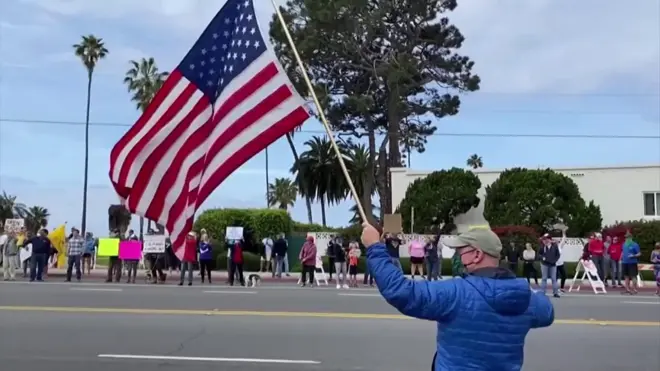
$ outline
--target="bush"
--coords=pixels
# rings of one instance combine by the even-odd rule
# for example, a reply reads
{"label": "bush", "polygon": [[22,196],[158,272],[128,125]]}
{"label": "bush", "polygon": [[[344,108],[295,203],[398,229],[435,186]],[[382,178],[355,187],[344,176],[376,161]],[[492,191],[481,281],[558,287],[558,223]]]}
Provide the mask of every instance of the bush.
{"label": "bush", "polygon": [[244,232],[245,250],[257,253],[261,239],[267,236],[274,236],[279,233],[283,233],[290,234],[293,222],[290,216],[285,210],[273,209],[210,209],[203,212],[197,219],[193,228],[199,232],[202,228],[206,229],[213,240],[213,245],[224,247],[225,233],[227,227],[232,226],[239,226],[244,228]]}
{"label": "bush", "polygon": [[[252,272],[259,271],[260,267],[260,256],[256,254],[249,252],[244,252],[244,264],[243,269],[247,272]],[[217,255],[215,269],[218,270],[227,270],[227,252],[225,251]]]}
{"label": "bush", "polygon": [[293,221],[292,226],[292,232],[306,233],[309,232],[334,232],[340,229],[338,228],[329,227],[314,223],[312,224]]}
{"label": "bush", "polygon": [[650,260],[650,254],[653,249],[655,242],[660,241],[660,220],[649,221],[641,220],[635,221],[621,222],[614,225],[605,227],[602,232],[604,236],[609,236],[623,238],[628,230],[631,232],[635,241],[639,244],[642,252],[642,256],[640,260],[643,263],[648,263]]}

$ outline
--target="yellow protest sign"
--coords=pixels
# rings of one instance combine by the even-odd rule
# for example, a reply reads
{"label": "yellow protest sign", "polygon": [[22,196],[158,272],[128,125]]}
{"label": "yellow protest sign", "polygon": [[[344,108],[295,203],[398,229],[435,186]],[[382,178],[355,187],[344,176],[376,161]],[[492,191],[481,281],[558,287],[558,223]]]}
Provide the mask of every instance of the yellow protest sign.
{"label": "yellow protest sign", "polygon": [[114,257],[119,255],[119,246],[120,240],[116,238],[101,238],[98,242],[98,256]]}

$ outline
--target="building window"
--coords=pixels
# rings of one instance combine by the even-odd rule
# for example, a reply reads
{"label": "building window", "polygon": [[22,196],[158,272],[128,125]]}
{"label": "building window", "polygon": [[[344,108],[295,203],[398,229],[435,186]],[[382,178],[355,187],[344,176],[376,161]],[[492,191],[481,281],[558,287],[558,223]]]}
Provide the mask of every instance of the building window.
{"label": "building window", "polygon": [[644,215],[653,217],[660,216],[660,192],[647,192],[643,194],[644,200]]}

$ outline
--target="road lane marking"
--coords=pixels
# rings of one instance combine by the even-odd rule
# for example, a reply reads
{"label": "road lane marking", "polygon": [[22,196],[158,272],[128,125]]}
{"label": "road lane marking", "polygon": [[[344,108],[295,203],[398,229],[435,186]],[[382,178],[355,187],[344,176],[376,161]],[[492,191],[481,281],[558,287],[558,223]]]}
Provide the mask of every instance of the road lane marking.
{"label": "road lane marking", "polygon": [[245,358],[226,358],[204,357],[163,356],[153,355],[138,355],[116,354],[98,354],[99,358],[143,360],[160,360],[177,361],[200,362],[220,362],[243,363],[259,363],[282,364],[296,364],[317,365],[322,363],[318,361],[308,360],[275,359]]}
{"label": "road lane marking", "polygon": [[[255,311],[225,310],[193,310],[126,308],[79,307],[18,306],[0,306],[0,311],[17,312],[55,312],[60,313],[111,314],[158,315],[189,315],[222,316],[269,317],[310,318],[343,319],[402,320],[409,320],[414,319],[403,315],[393,314],[347,313],[305,312]],[[590,325],[626,326],[639,327],[660,326],[660,321],[630,321],[587,319],[556,319],[553,324]]]}
{"label": "road lane marking", "polygon": [[336,295],[340,296],[355,297],[381,297],[381,295],[379,294],[361,293],[339,293]]}
{"label": "road lane marking", "polygon": [[638,304],[655,305],[660,305],[660,301],[623,301],[620,303],[633,304]]}
{"label": "road lane marking", "polygon": [[69,289],[71,290],[69,291],[83,291],[102,292],[121,292],[124,290],[120,288],[82,288],[74,287]]}
{"label": "road lane marking", "polygon": [[255,291],[244,291],[224,290],[209,290],[207,291],[203,291],[203,293],[212,294],[257,294],[257,292]]}

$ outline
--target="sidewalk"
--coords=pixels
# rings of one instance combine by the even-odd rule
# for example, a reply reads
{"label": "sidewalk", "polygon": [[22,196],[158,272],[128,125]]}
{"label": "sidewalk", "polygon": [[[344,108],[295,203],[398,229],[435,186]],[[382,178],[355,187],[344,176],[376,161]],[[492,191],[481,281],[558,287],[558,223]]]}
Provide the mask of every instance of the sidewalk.
{"label": "sidewalk", "polygon": [[[272,273],[268,272],[243,272],[246,279],[252,274],[258,274],[261,278],[263,282],[278,283],[276,282],[289,283],[296,283],[300,278],[301,272],[291,272],[289,276],[284,275],[280,278],[272,277]],[[107,268],[103,267],[98,267],[91,271],[91,275],[83,274],[83,280],[104,281],[107,276]],[[52,279],[64,279],[66,274],[66,270],[59,268],[49,268],[48,277]],[[644,281],[642,286],[638,291],[647,292],[654,292],[657,284],[653,281]],[[215,280],[226,280],[228,277],[228,271],[213,271],[212,275]],[[586,293],[593,293],[593,292],[587,281],[583,281],[579,292]],[[179,277],[180,273],[175,271],[170,275],[168,271],[164,271],[168,276],[168,282],[173,282]],[[137,272],[137,280],[144,280],[145,273],[144,269]],[[607,287],[607,292],[619,292],[623,289],[617,288]],[[364,274],[357,274],[359,284],[363,282]],[[193,277],[197,280],[199,279],[199,270],[194,271]],[[570,279],[566,281],[566,292],[573,281]],[[125,271],[122,276],[122,280],[126,280]],[[449,279],[449,276],[444,276],[444,279]],[[319,273],[316,278],[320,278]],[[334,275],[333,280],[329,282],[334,282]],[[533,288],[537,288],[535,284]]]}

